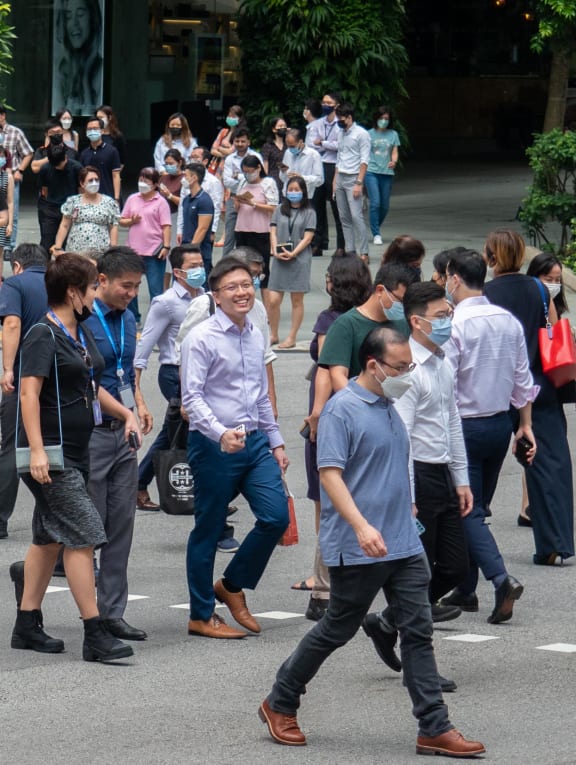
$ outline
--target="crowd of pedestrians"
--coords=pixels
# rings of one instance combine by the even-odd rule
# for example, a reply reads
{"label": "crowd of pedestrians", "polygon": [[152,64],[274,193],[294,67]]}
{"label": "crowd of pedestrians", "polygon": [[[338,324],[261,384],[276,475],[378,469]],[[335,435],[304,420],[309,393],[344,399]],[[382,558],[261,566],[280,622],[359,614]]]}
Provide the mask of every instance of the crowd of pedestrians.
{"label": "crowd of pedestrians", "polygon": [[[194,482],[195,512],[185,563],[190,599],[189,635],[238,640],[262,630],[249,608],[244,590],[255,590],[289,521],[285,474],[289,461],[277,421],[275,351],[296,347],[314,258],[329,249],[327,207],[335,218],[336,246],[326,272],[327,304],[314,323],[308,411],[304,429],[308,498],[314,502],[318,538],[311,573],[291,586],[311,593],[305,617],[317,623],[282,666],[258,713],[277,743],[305,745],[296,717],[301,695],[327,656],[363,629],[386,666],[403,674],[419,725],[417,752],[471,757],[484,751],[482,743],[468,740],[452,727],[442,695],[456,684],[438,673],[433,651],[433,625],[479,609],[476,589],[480,571],[495,589],[490,624],[509,621],[525,587],[509,572],[487,520],[505,455],[525,442],[525,491],[518,522],[534,529],[534,564],[551,566],[574,555],[572,477],[563,403],[575,400],[574,383],[557,389],[541,371],[537,330],[566,312],[559,261],[541,254],[522,275],[525,252],[523,238],[508,229],[489,233],[482,254],[460,246],[435,255],[432,281],[422,281],[423,243],[409,235],[392,237],[372,280],[368,244],[380,245],[401,145],[389,105],[377,107],[369,131],[357,124],[353,105],[332,92],[304,104],[305,127],[291,127],[280,114],[271,121],[267,142],[256,152],[241,106],[232,106],[211,148],[199,146],[184,113],[173,113],[137,179],[137,192],[126,196],[121,183],[128,148],[112,107],[102,104],[86,122],[85,149],[67,108],[46,122],[44,144],[34,152],[22,131],[8,123],[0,107],[0,242],[14,272],[0,290],[0,317],[3,323],[0,476],[0,538],[6,538],[21,476],[35,498],[31,545],[24,560],[10,566],[18,606],[11,647],[55,654],[64,650],[64,641],[45,632],[41,602],[55,568],[67,577],[84,625],[83,659],[107,662],[133,654],[129,641],[147,640],[146,631],[127,622],[128,566],[136,511],[160,511],[148,490],[154,477],[154,455],[171,445],[169,418],[154,425],[140,386],[153,348],[159,348],[158,386],[171,412],[188,424],[187,455]],[[38,178],[38,244],[17,244],[19,189],[28,164]],[[228,520],[241,493],[257,521],[241,542]],[[290,293],[291,317],[289,333],[280,340],[280,312],[285,292]],[[220,580],[212,581],[217,551],[233,554]],[[147,316],[141,315],[137,294],[145,276],[151,300]],[[138,465],[141,438],[155,429],[157,436]],[[382,589],[388,605],[381,613],[368,613],[375,596]],[[216,600],[225,604],[240,628],[229,625],[215,609]],[[118,245],[119,226],[128,230],[127,246]],[[213,266],[213,248],[222,246],[222,258]]]}

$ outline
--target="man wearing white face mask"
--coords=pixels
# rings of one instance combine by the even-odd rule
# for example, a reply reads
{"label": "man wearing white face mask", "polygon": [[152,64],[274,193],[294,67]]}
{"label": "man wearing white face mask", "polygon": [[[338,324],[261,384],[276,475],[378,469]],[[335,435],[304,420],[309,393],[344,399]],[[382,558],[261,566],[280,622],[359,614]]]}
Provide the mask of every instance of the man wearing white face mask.
{"label": "man wearing white face mask", "polygon": [[[449,338],[451,330],[451,311],[443,288],[431,282],[411,284],[404,297],[404,310],[412,332],[409,341],[413,360],[418,363],[411,376],[412,385],[406,393],[394,403],[404,422],[410,439],[411,452],[409,465],[413,510],[423,528],[421,537],[432,574],[429,591],[433,622],[456,619],[462,612],[457,606],[439,606],[436,602],[462,581],[468,573],[468,560],[465,535],[461,518],[472,511],[472,495],[470,490],[465,447],[460,417],[456,406],[452,368],[445,359],[442,347]],[[364,630],[374,642],[379,654],[392,669],[399,671],[400,665],[397,660],[388,660],[397,638],[393,609],[389,607],[381,614],[369,614],[363,624]],[[454,690],[456,684],[441,677],[443,691]]]}
{"label": "man wearing white face mask", "polygon": [[432,621],[428,597],[429,569],[412,514],[408,468],[409,440],[401,418],[393,407],[389,392],[392,382],[413,368],[410,348],[404,336],[391,328],[377,328],[368,333],[359,350],[361,373],[333,397],[322,413],[318,437],[318,466],[320,471],[322,512],[319,535],[321,552],[330,574],[330,599],[327,611],[279,669],[271,691],[258,710],[273,739],[284,745],[305,746],[306,738],[295,720],[301,697],[324,662],[337,649],[352,639],[376,596],[382,589],[394,607],[402,642],[402,658],[405,667],[404,678],[418,723],[417,753],[469,757],[486,751],[481,743],[466,740],[451,724],[442,695],[432,644]]}

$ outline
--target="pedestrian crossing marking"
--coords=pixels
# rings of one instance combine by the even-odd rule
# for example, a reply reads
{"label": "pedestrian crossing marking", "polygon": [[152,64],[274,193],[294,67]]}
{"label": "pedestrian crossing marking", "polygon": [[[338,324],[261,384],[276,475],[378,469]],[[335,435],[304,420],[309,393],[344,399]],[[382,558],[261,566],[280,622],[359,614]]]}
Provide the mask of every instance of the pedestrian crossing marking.
{"label": "pedestrian crossing marking", "polygon": [[469,633],[463,634],[444,637],[444,640],[464,642],[475,643],[494,640],[499,639],[499,637],[495,636],[484,635]]}
{"label": "pedestrian crossing marking", "polygon": [[50,594],[51,593],[69,591],[69,587],[55,586],[49,585],[46,590],[46,594]]}
{"label": "pedestrian crossing marking", "polygon": [[270,612],[265,612],[254,614],[255,617],[266,618],[276,620],[282,620],[294,618],[298,618],[304,615],[300,613],[287,612],[281,611],[268,611]]}
{"label": "pedestrian crossing marking", "polygon": [[129,601],[133,601],[145,599],[149,599],[150,596],[141,595],[133,594],[128,594],[127,599]]}
{"label": "pedestrian crossing marking", "polygon": [[535,647],[539,650],[544,650],[565,653],[576,653],[576,644],[558,643]]}

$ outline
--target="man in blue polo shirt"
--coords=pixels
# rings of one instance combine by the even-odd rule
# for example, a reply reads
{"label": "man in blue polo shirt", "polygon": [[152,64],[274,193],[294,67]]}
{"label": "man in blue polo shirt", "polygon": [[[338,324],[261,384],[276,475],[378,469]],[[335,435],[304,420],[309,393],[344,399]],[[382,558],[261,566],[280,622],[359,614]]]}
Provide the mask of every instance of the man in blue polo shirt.
{"label": "man in blue polo shirt", "polygon": [[0,318],[3,326],[2,349],[3,372],[0,381],[2,396],[0,407],[0,423],[2,438],[0,452],[0,539],[8,537],[7,526],[16,502],[19,482],[15,460],[15,437],[17,404],[19,383],[19,351],[22,340],[30,328],[40,320],[47,311],[46,293],[44,279],[48,256],[43,248],[34,244],[21,244],[12,253],[11,262],[14,275],[5,281],[0,291]]}
{"label": "man in blue polo shirt", "polygon": [[184,197],[182,203],[183,221],[182,244],[194,244],[199,246],[201,252],[207,279],[212,268],[212,222],[214,214],[214,205],[210,196],[202,187],[206,170],[202,163],[191,163],[186,166],[184,176],[189,185],[190,194]]}
{"label": "man in blue polo shirt", "polygon": [[[103,520],[108,542],[100,550],[100,571],[97,584],[98,610],[108,629],[114,636],[126,640],[145,640],[146,633],[127,624],[124,618],[128,595],[127,567],[132,541],[136,503],[138,469],[136,452],[126,440],[120,421],[104,416],[103,422],[94,428],[90,441],[90,471],[88,491]],[[136,324],[132,311],[126,310],[131,300],[137,295],[143,272],[142,260],[131,248],[119,246],[108,249],[98,260],[99,285],[92,313],[86,322],[105,361],[105,367],[100,383],[110,394],[128,408],[137,410],[143,434],[149,433],[152,428],[152,419],[140,391],[135,388],[135,372],[133,364],[136,346]]]}
{"label": "man in blue polo shirt", "polygon": [[86,125],[86,136],[90,142],[89,146],[81,152],[80,159],[82,166],[96,167],[100,173],[100,193],[105,194],[113,198],[120,204],[121,186],[121,172],[122,166],[118,152],[114,146],[103,141],[102,134],[104,124],[97,116],[89,119]]}
{"label": "man in blue polo shirt", "polygon": [[327,612],[279,669],[272,690],[258,712],[274,740],[285,745],[306,745],[306,740],[295,719],[301,696],[326,659],[355,635],[375,596],[383,590],[396,618],[401,640],[404,683],[410,694],[419,727],[417,753],[471,756],[485,752],[483,744],[467,740],[451,725],[443,699],[432,644],[432,621],[428,590],[430,571],[412,514],[408,464],[410,443],[403,423],[392,402],[410,387],[410,373],[413,368],[409,343],[397,330],[376,327],[366,337],[359,350],[361,373],[327,403],[320,418],[318,437],[318,465],[320,472],[322,508],[319,537],[321,552],[330,574],[330,600]]}

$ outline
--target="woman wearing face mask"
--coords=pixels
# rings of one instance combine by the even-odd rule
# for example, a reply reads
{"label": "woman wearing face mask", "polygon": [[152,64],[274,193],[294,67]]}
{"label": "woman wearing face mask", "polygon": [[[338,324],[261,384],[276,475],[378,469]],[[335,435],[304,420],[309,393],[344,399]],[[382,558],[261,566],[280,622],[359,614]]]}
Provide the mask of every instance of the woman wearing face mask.
{"label": "woman wearing face mask", "polygon": [[420,282],[421,278],[421,265],[425,256],[425,249],[422,242],[408,235],[401,235],[394,238],[384,253],[382,259],[382,264],[387,263],[398,263],[406,265],[416,273]]}
{"label": "woman wearing face mask", "polygon": [[68,198],[61,208],[63,217],[51,251],[56,257],[62,252],[65,242],[68,251],[81,252],[91,249],[102,251],[117,243],[119,211],[118,205],[111,197],[99,193],[100,175],[99,170],[90,165],[81,169],[78,175],[81,193]]}
{"label": "woman wearing face mask", "polygon": [[129,228],[127,244],[140,255],[143,263],[151,301],[163,292],[166,259],[170,251],[171,225],[171,216],[169,204],[158,191],[160,174],[153,168],[145,167],[140,172],[138,178],[138,192],[129,196],[124,207],[119,224]]}
{"label": "woman wearing face mask", "polygon": [[[171,229],[171,247],[175,247],[177,243],[177,219],[182,190],[184,163],[181,155],[178,149],[169,149],[164,156],[164,172],[160,174],[158,189],[159,193],[164,197],[168,203],[170,208],[172,228]],[[166,258],[166,272],[164,278],[164,290],[169,289],[172,272],[170,258]]]}
{"label": "woman wearing face mask", "polygon": [[0,216],[0,247],[3,252],[5,247],[11,247],[10,241],[12,232],[13,218],[13,205],[14,183],[12,173],[8,171],[8,164],[7,151],[0,145],[0,196],[5,202],[6,208]]}
{"label": "woman wearing face mask", "polygon": [[382,245],[383,241],[380,232],[380,228],[388,213],[390,196],[395,171],[398,161],[398,148],[400,144],[398,133],[392,129],[393,120],[391,110],[388,106],[379,106],[373,117],[373,127],[368,131],[371,139],[371,147],[369,163],[364,181],[369,200],[369,221],[374,245]]}
{"label": "woman wearing face mask", "polygon": [[63,138],[64,144],[78,152],[79,142],[79,135],[77,131],[71,129],[72,123],[73,121],[71,113],[68,108],[64,108],[55,113],[55,119],[59,121],[63,129]]}
{"label": "woman wearing face mask", "polygon": [[241,164],[241,168],[244,178],[239,184],[234,200],[234,204],[237,211],[237,219],[235,229],[237,247],[252,247],[260,253],[264,260],[264,271],[260,283],[263,303],[267,308],[270,253],[270,220],[278,204],[279,198],[278,189],[275,181],[271,178],[267,177],[262,164],[258,156],[252,154],[245,156]]}
{"label": "woman wearing face mask", "polygon": [[197,142],[190,129],[187,119],[183,114],[178,112],[170,116],[166,123],[164,134],[158,140],[154,152],[154,159],[155,169],[160,173],[164,172],[164,158],[167,151],[172,148],[178,149],[183,159],[185,164],[190,163],[192,150],[197,146]]}
{"label": "woman wearing face mask", "polygon": [[[79,322],[90,316],[98,285],[98,270],[89,259],[73,253],[65,253],[48,265],[45,278],[49,310],[45,318],[31,328],[22,343],[20,399],[22,426],[18,437],[20,446],[28,443],[30,450],[29,472],[23,474],[22,479],[35,498],[32,542],[24,563],[13,564],[10,574],[15,583],[18,609],[11,645],[15,649],[26,649],[44,653],[61,653],[65,642],[44,633],[41,607],[58,555],[62,549],[69,586],[84,624],[83,660],[88,661],[109,661],[133,656],[133,649],[110,634],[106,620],[101,619],[96,602],[93,560],[93,551],[106,543],[106,534],[101,517],[88,494],[86,486],[89,469],[89,442],[94,426],[102,423],[102,412],[124,421],[125,439],[132,430],[141,438],[135,415],[99,386],[104,362],[91,332]],[[47,449],[62,444],[63,468],[51,469]]]}
{"label": "woman wearing face mask", "polygon": [[96,116],[103,122],[102,137],[103,141],[112,145],[117,149],[120,159],[122,168],[124,167],[126,156],[126,140],[119,127],[117,118],[111,106],[107,105],[100,105],[96,111]]}
{"label": "woman wearing face mask", "polygon": [[280,308],[285,292],[289,292],[292,306],[291,325],[288,335],[284,341],[278,345],[278,349],[289,349],[295,347],[298,332],[304,316],[304,294],[310,291],[310,277],[312,257],[311,244],[316,227],[316,214],[308,198],[306,184],[302,177],[297,176],[290,179],[287,186],[286,198],[273,214],[270,224],[271,263],[269,284],[268,309],[272,342],[278,342],[279,332]]}
{"label": "woman wearing face mask", "polygon": [[281,194],[282,188],[282,182],[279,176],[280,171],[284,154],[286,150],[285,138],[287,133],[287,124],[283,117],[278,116],[273,118],[270,124],[270,133],[267,141],[262,147],[261,154],[264,161],[264,167],[267,174],[275,180],[278,186],[279,194]]}
{"label": "woman wearing face mask", "polygon": [[217,136],[212,145],[211,150],[212,158],[208,166],[208,171],[213,174],[220,175],[222,170],[223,160],[234,151],[233,140],[236,129],[247,126],[242,107],[238,105],[233,105],[229,108],[226,120],[226,126],[219,131]]}
{"label": "woman wearing face mask", "polygon": [[[558,391],[543,373],[538,342],[538,330],[546,325],[543,298],[535,278],[520,273],[525,253],[525,242],[517,232],[501,229],[490,233],[486,241],[484,256],[495,277],[484,285],[485,294],[489,301],[510,311],[523,325],[531,371],[540,391],[532,406],[532,428],[537,446],[536,456],[531,466],[525,469],[530,514],[536,550],[533,560],[536,565],[554,565],[556,561],[574,556],[573,499],[572,467],[567,435],[566,420]],[[557,312],[549,291],[545,290],[545,298],[551,324],[557,322]],[[515,409],[510,410],[516,424],[517,415]]]}

